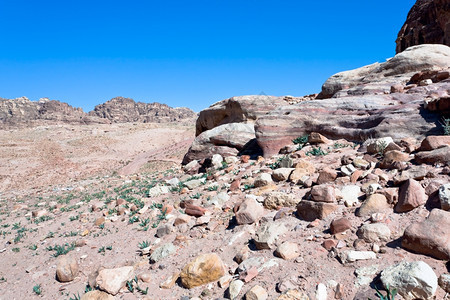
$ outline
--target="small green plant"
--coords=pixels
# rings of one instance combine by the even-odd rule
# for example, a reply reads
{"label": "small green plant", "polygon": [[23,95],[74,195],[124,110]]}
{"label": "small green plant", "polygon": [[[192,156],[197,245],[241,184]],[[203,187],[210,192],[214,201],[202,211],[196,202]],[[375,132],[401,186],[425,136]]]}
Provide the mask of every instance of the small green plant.
{"label": "small green plant", "polygon": [[33,287],[33,291],[36,295],[40,295],[42,294],[41,285],[39,284],[34,286]]}
{"label": "small green plant", "polygon": [[127,223],[132,224],[136,222],[139,222],[139,217],[135,216],[133,216],[129,218],[129,222]]}
{"label": "small green plant", "polygon": [[[397,293],[397,289],[390,289],[389,285],[387,285],[387,293],[385,297],[383,294],[377,289],[379,288],[375,288],[377,293],[377,295],[379,298],[379,300],[395,300],[394,297],[395,297]],[[369,300],[371,300],[370,297]]]}
{"label": "small green plant", "polygon": [[104,229],[105,228],[105,224],[103,223],[99,225],[100,230],[101,229]]}
{"label": "small green plant", "polygon": [[254,185],[252,184],[248,185],[250,184],[245,184],[243,188],[244,191],[254,188]]}
{"label": "small green plant", "polygon": [[278,158],[275,162],[268,164],[266,165],[273,170],[280,168],[281,163],[283,159],[283,157]]}
{"label": "small green plant", "polygon": [[17,248],[12,248],[12,251],[16,253],[20,252],[20,248],[15,247]]}
{"label": "small green plant", "polygon": [[441,124],[443,128],[444,132],[444,135],[450,135],[450,118],[442,118]]}
{"label": "small green plant", "polygon": [[197,193],[193,195],[190,195],[190,198],[193,199],[201,199],[199,198],[203,195],[199,193]]}
{"label": "small green plant", "polygon": [[150,246],[150,242],[148,241],[144,241],[138,244],[138,245],[140,249],[142,249],[146,248]]}
{"label": "small green plant", "polygon": [[70,300],[81,300],[81,297],[79,293],[78,292],[76,296],[76,294],[72,294],[73,296],[68,299]]}
{"label": "small green plant", "polygon": [[75,216],[71,216],[69,219],[70,221],[74,221],[79,219],[79,215]]}
{"label": "small green plant", "polygon": [[38,248],[36,244],[33,244],[28,247],[29,249],[34,251],[38,249],[36,248]]}
{"label": "small green plant", "polygon": [[305,154],[308,156],[310,155],[315,156],[323,156],[329,154],[325,152],[320,148],[322,147],[315,147],[313,148]]}
{"label": "small green plant", "polygon": [[75,243],[70,244],[70,245],[67,243],[63,245],[60,245],[50,246],[46,248],[49,251],[54,251],[56,252],[52,255],[55,257],[66,254],[71,251],[75,249]]}
{"label": "small green plant", "polygon": [[208,189],[208,191],[217,191],[219,187],[218,185],[212,185],[214,186],[209,186]]}
{"label": "small green plant", "polygon": [[291,141],[295,144],[298,145],[297,150],[301,150],[307,143],[308,141],[309,135],[305,135],[298,137]]}

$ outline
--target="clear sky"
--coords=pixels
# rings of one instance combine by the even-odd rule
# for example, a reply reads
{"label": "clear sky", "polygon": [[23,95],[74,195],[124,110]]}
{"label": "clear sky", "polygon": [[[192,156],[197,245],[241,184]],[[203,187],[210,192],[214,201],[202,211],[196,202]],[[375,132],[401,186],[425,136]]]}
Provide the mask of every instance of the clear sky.
{"label": "clear sky", "polygon": [[0,0],[0,97],[13,98],[24,96],[34,100],[44,97],[59,100],[88,111],[97,105],[117,96],[129,97],[142,102],[161,102],[173,106],[188,106],[197,112],[217,101],[238,95],[256,94],[301,96],[319,91],[324,81],[334,73],[385,60],[395,54],[395,38],[415,0],[380,0],[374,1],[336,0],[308,1],[223,0],[181,1],[163,0],[157,1],[49,0]]}

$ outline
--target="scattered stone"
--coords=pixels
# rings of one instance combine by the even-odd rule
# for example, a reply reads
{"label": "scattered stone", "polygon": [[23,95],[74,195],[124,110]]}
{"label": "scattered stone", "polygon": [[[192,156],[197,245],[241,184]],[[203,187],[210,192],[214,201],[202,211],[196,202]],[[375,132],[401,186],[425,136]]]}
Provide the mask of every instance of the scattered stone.
{"label": "scattered stone", "polygon": [[214,154],[211,159],[211,163],[214,168],[217,169],[221,168],[222,167],[222,163],[224,160],[222,156],[223,155],[218,154]]}
{"label": "scattered stone", "polygon": [[441,274],[441,275],[438,280],[438,283],[441,288],[447,292],[445,293],[450,293],[450,274]]}
{"label": "scattered stone", "polygon": [[438,191],[439,198],[441,206],[441,209],[448,211],[450,210],[450,183],[449,183],[441,186]]}
{"label": "scattered stone", "polygon": [[159,185],[152,188],[148,191],[148,197],[152,198],[160,196],[160,195],[169,193],[169,187],[167,186],[161,186]]}
{"label": "scattered stone", "polygon": [[300,250],[298,244],[293,242],[284,242],[284,243],[277,247],[276,251],[275,249],[275,254],[280,257],[286,260],[290,260],[296,258],[300,255]]}
{"label": "scattered stone", "polygon": [[399,213],[406,212],[410,211],[417,207],[425,204],[427,200],[427,196],[426,196],[424,188],[418,182],[413,179],[409,179],[402,185],[400,189],[398,202],[395,207],[395,211]]}
{"label": "scattered stone", "polygon": [[337,171],[328,167],[326,167],[320,171],[319,174],[318,178],[316,182],[319,185],[327,183],[334,182],[337,177]]}
{"label": "scattered stone", "polygon": [[157,227],[156,236],[159,238],[161,238],[171,233],[172,231],[172,226],[166,224],[162,226]]}
{"label": "scattered stone", "polygon": [[352,162],[353,166],[360,169],[365,170],[369,168],[370,167],[370,163],[366,160],[360,157],[356,157]]}
{"label": "scattered stone", "polygon": [[319,283],[316,288],[316,294],[315,292],[316,300],[326,300],[328,299],[326,286],[322,283]]}
{"label": "scattered stone", "polygon": [[244,286],[244,282],[240,280],[234,280],[230,283],[228,291],[230,299],[232,300],[237,299],[241,291],[243,286]]}
{"label": "scattered stone", "polygon": [[346,251],[339,254],[340,260],[341,258],[342,263],[349,263],[354,262],[359,260],[363,260],[376,259],[376,254],[372,251],[360,251],[348,250],[350,251]]}
{"label": "scattered stone", "polygon": [[73,280],[78,275],[79,269],[78,263],[74,256],[63,255],[58,258],[57,264],[56,275],[58,281],[63,282],[69,282]]}
{"label": "scattered stone", "polygon": [[259,285],[254,285],[245,295],[245,299],[248,300],[264,300],[268,299],[268,294],[267,292],[263,287]]}
{"label": "scattered stone", "polygon": [[297,206],[297,213],[303,220],[312,222],[316,219],[324,219],[333,212],[337,210],[338,206],[336,204],[332,203],[316,202],[312,201],[302,200]]}
{"label": "scattered stone", "polygon": [[335,248],[338,244],[339,243],[335,240],[331,239],[327,239],[323,241],[322,245],[325,249],[329,251],[333,248]]}
{"label": "scattered stone", "polygon": [[356,169],[353,164],[349,164],[342,166],[340,169],[341,173],[347,176],[351,176],[356,170]]}
{"label": "scattered stone", "polygon": [[310,299],[306,293],[296,290],[292,289],[294,290],[290,290],[283,294],[278,297],[277,300],[310,300]]}
{"label": "scattered stone", "polygon": [[247,224],[251,224],[256,222],[264,213],[264,208],[255,200],[251,198],[246,198],[239,206],[239,208],[235,215],[237,223],[240,225]]}
{"label": "scattered stone", "polygon": [[112,295],[115,295],[119,292],[121,288],[125,286],[126,281],[130,280],[133,276],[134,268],[131,266],[122,267],[113,269],[106,269],[100,270],[98,275],[96,279],[96,283],[100,289]]}
{"label": "scattered stone", "polygon": [[271,174],[267,173],[261,173],[255,178],[254,185],[256,187],[262,187],[267,186],[273,183],[272,177]]}
{"label": "scattered stone", "polygon": [[348,186],[344,186],[341,190],[341,196],[344,203],[347,207],[349,207],[353,206],[359,202],[358,198],[361,191],[360,187],[356,185],[346,185]]}
{"label": "scattered stone", "polygon": [[278,168],[273,171],[272,176],[275,181],[284,181],[288,180],[290,175],[294,169],[295,168]]}
{"label": "scattered stone", "polygon": [[195,179],[187,181],[184,182],[184,185],[190,190],[192,190],[199,187],[206,182],[206,178],[203,178],[199,179]]}
{"label": "scattered stone", "polygon": [[254,240],[256,247],[261,250],[264,249],[271,249],[274,245],[275,242],[279,236],[285,233],[287,229],[283,223],[270,221],[261,226],[256,233],[256,236]]}
{"label": "scattered stone", "polygon": [[219,287],[223,288],[227,288],[231,282],[234,278],[232,275],[227,274],[223,276],[219,279],[218,285],[219,283]]}
{"label": "scattered stone", "polygon": [[335,193],[335,189],[332,186],[328,185],[317,185],[312,187],[311,192],[311,196],[313,201],[319,202],[334,203],[336,199]]}
{"label": "scattered stone", "polygon": [[313,164],[303,159],[301,159],[295,164],[295,168],[292,172],[289,179],[292,182],[296,184],[303,182],[305,177],[308,177],[315,173],[315,168]]}
{"label": "scattered stone", "polygon": [[138,279],[139,279],[143,282],[147,283],[151,282],[151,274],[149,273],[141,273],[140,275],[139,273]]}
{"label": "scattered stone", "polygon": [[384,212],[391,208],[387,201],[386,197],[382,194],[372,194],[365,200],[356,212],[356,216],[363,217],[371,215],[375,213],[379,213]]}
{"label": "scattered stone", "polygon": [[371,154],[375,154],[384,152],[385,149],[389,144],[394,142],[392,138],[390,137],[384,137],[382,138],[378,138],[380,139],[366,141],[365,143],[367,146],[367,152]]}
{"label": "scattered stone", "polygon": [[412,224],[406,228],[402,240],[402,247],[413,252],[431,256],[439,259],[446,260],[450,260],[450,212],[438,209],[433,209],[430,213],[427,219],[422,222]]}
{"label": "scattered stone", "polygon": [[176,246],[175,246],[171,243],[167,243],[155,249],[150,256],[150,261],[151,263],[155,263],[167,257],[176,252]]}
{"label": "scattered stone", "polygon": [[180,273],[177,272],[169,276],[165,281],[160,284],[160,288],[165,289],[171,289],[176,283],[176,282],[180,276]]}
{"label": "scattered stone", "polygon": [[184,267],[180,275],[182,284],[185,287],[190,289],[201,285],[219,280],[225,273],[225,268],[222,261],[218,255],[213,253],[203,254],[198,256]]}
{"label": "scattered stone", "polygon": [[419,152],[415,154],[415,158],[414,158],[417,163],[422,164],[424,163],[433,165],[438,163],[445,164],[450,162],[450,146],[444,146],[435,150]]}
{"label": "scattered stone", "polygon": [[378,266],[376,265],[371,265],[373,266],[362,267],[355,270],[355,273],[357,277],[357,279],[355,283],[356,286],[360,286],[369,285],[373,280],[378,271]]}
{"label": "scattered stone", "polygon": [[429,265],[422,261],[418,261],[410,262],[404,261],[400,263],[387,268],[381,272],[381,280],[385,288],[397,289],[398,294],[407,299],[428,299],[434,296],[438,283],[437,277],[433,270]]}
{"label": "scattered stone", "polygon": [[331,222],[330,229],[331,233],[334,234],[340,233],[344,232],[352,227],[350,221],[346,218],[337,218],[339,219],[335,219]]}
{"label": "scattered stone", "polygon": [[427,136],[422,142],[420,146],[419,151],[429,151],[437,149],[443,146],[448,145],[450,146],[450,136]]}
{"label": "scattered stone", "polygon": [[366,224],[360,227],[357,232],[357,236],[367,242],[370,243],[382,241],[389,241],[391,236],[391,232],[390,230],[385,224],[381,223],[375,223],[371,224]]}
{"label": "scattered stone", "polygon": [[295,196],[293,194],[280,192],[270,192],[266,197],[264,201],[264,207],[268,209],[277,209],[280,207],[295,207],[299,201],[300,200],[296,200]]}

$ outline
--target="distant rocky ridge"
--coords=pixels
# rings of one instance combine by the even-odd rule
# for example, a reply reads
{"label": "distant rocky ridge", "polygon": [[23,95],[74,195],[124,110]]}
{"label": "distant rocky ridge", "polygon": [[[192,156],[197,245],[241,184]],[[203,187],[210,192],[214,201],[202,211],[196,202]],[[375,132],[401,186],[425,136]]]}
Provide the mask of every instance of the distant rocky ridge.
{"label": "distant rocky ridge", "polygon": [[30,101],[26,96],[14,99],[8,99],[0,98],[0,129],[9,129],[25,127],[30,127],[42,125],[67,124],[102,124],[132,122],[138,122],[149,123],[147,122],[161,123],[187,121],[192,121],[196,118],[197,114],[188,108],[172,108],[167,105],[158,103],[146,103],[136,102],[129,98],[117,97],[103,104],[97,105],[94,110],[88,113],[84,112],[81,108],[75,108],[66,103],[46,98],[42,98],[38,101]]}
{"label": "distant rocky ridge", "polygon": [[399,53],[412,46],[422,44],[442,44],[450,46],[450,0],[418,0],[408,14],[407,19],[398,34],[396,42],[396,53]]}

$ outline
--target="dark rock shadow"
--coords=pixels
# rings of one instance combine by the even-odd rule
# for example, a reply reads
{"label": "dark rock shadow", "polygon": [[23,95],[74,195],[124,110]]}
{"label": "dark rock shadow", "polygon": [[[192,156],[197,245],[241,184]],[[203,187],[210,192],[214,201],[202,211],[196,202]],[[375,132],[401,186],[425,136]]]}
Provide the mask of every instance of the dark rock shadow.
{"label": "dark rock shadow", "polygon": [[227,230],[232,230],[238,225],[235,216],[233,216],[230,220],[226,229]]}
{"label": "dark rock shadow", "polygon": [[429,211],[430,211],[435,208],[441,208],[441,206],[439,198],[438,191],[432,193],[429,197],[425,205],[425,208]]}
{"label": "dark rock shadow", "polygon": [[401,237],[399,238],[398,238],[387,243],[386,244],[387,247],[395,249],[394,248],[402,247],[401,246],[402,237]]}
{"label": "dark rock shadow", "polygon": [[263,155],[263,151],[257,142],[256,138],[254,138],[247,142],[241,150],[239,151],[238,156],[244,155],[248,155],[252,158],[250,159],[257,159],[258,156],[262,156]]}

